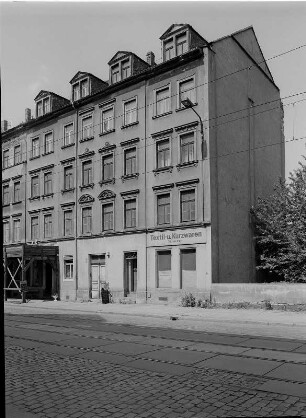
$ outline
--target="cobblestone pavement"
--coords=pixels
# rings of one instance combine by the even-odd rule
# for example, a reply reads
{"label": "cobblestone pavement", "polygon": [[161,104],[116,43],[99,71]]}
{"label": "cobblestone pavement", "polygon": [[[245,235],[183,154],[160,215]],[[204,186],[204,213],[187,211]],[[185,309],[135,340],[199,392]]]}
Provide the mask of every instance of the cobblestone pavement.
{"label": "cobblestone pavement", "polygon": [[[103,324],[98,320],[86,318],[45,316],[40,318],[9,315],[6,319],[6,403],[36,416],[52,418],[103,417],[123,418],[144,417],[160,418],[262,416],[306,416],[306,376],[303,371],[306,366],[305,345],[300,341],[255,340],[233,336],[222,339],[221,335],[152,329]],[[300,371],[282,378],[275,376],[275,369],[296,366]],[[236,372],[235,362],[237,358],[247,362],[248,372]],[[268,346],[265,353],[260,352],[260,344]],[[288,353],[292,356],[293,361],[284,361]],[[273,389],[276,383],[281,389]],[[226,358],[232,359],[228,366]],[[260,390],[267,385],[268,390]]]}

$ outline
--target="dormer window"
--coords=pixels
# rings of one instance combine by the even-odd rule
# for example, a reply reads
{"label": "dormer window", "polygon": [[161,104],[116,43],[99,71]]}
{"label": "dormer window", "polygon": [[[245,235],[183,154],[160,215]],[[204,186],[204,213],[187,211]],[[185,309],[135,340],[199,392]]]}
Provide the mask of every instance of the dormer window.
{"label": "dormer window", "polygon": [[112,66],[111,67],[111,78],[112,84],[113,84],[120,81],[125,79],[131,76],[131,63],[130,59],[125,59],[116,64]]}
{"label": "dormer window", "polygon": [[188,51],[188,40],[187,31],[184,31],[165,40],[163,44],[164,56],[164,60],[167,61]]}
{"label": "dormer window", "polygon": [[89,78],[78,81],[78,82],[73,84],[73,101],[76,101],[81,99],[89,95],[89,80],[87,79]]}
{"label": "dormer window", "polygon": [[50,112],[50,97],[47,97],[37,102],[37,117],[43,116],[44,115]]}

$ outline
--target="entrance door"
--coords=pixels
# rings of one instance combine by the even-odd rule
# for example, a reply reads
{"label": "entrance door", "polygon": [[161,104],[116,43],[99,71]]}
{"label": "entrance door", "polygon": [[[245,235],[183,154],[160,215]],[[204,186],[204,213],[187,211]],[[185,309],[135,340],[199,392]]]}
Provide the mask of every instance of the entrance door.
{"label": "entrance door", "polygon": [[137,288],[137,253],[129,253],[125,254],[125,267],[124,288],[124,296],[126,296],[131,293],[136,292]]}
{"label": "entrance door", "polygon": [[91,259],[91,297],[94,299],[99,299],[101,296],[101,290],[102,284],[106,283],[105,272],[105,257],[103,256],[92,256]]}

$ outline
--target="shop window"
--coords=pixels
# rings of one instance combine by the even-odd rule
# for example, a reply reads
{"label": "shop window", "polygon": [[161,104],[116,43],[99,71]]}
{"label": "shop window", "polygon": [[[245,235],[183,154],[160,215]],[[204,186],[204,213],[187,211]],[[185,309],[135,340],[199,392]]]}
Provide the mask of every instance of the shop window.
{"label": "shop window", "polygon": [[196,249],[187,249],[185,250],[181,250],[180,256],[181,258],[181,287],[182,289],[187,288],[194,288],[197,286],[196,269]]}
{"label": "shop window", "polygon": [[170,250],[168,251],[161,251],[157,252],[157,287],[160,288],[171,288],[172,286],[171,260],[171,252]]}

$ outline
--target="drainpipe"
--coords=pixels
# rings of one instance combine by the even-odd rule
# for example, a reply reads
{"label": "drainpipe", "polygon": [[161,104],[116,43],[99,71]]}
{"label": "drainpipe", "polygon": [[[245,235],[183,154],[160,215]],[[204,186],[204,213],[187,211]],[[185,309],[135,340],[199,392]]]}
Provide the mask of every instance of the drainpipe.
{"label": "drainpipe", "polygon": [[148,265],[148,259],[147,238],[147,185],[147,133],[147,128],[146,124],[147,116],[147,80],[145,80],[145,91],[144,122],[144,127],[145,139],[144,137],[145,144],[144,151],[145,149],[144,167],[145,185],[144,190],[145,188],[145,206],[144,204],[145,212],[145,241],[146,239],[145,246],[145,279],[146,287],[145,294],[146,302],[147,304],[148,294],[148,278],[147,274],[148,270],[147,263]]}
{"label": "drainpipe", "polygon": [[78,137],[79,137],[78,132],[78,123],[79,113],[77,109],[75,107],[73,102],[72,101],[72,105],[76,112],[76,118],[75,141],[75,263],[74,261],[75,269],[75,300],[77,300],[78,284],[78,204],[77,206],[78,200],[78,142],[79,144]]}

